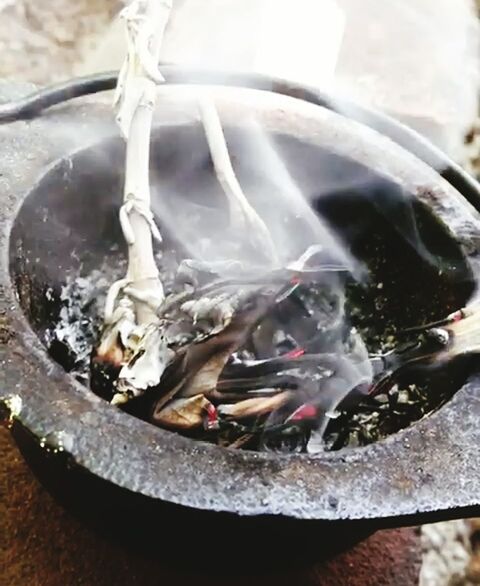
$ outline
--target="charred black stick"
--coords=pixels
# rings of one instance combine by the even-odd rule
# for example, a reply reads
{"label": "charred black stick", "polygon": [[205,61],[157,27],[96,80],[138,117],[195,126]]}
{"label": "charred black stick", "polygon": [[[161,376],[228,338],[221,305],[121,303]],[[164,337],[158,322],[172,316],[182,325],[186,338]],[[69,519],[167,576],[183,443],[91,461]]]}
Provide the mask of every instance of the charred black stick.
{"label": "charred black stick", "polygon": [[226,381],[237,378],[242,379],[255,378],[272,374],[279,374],[300,366],[311,365],[319,366],[329,370],[334,370],[338,365],[338,356],[332,353],[312,354],[305,354],[303,350],[299,349],[286,355],[270,359],[255,361],[251,363],[230,364],[226,366],[222,374],[222,381]]}
{"label": "charred black stick", "polygon": [[273,375],[266,377],[261,377],[250,379],[240,379],[220,380],[217,384],[216,389],[207,395],[212,400],[218,402],[234,400],[239,400],[242,396],[246,398],[255,394],[259,395],[263,394],[266,395],[271,394],[274,389],[282,388],[292,390],[300,389],[301,383],[299,378],[287,375]]}

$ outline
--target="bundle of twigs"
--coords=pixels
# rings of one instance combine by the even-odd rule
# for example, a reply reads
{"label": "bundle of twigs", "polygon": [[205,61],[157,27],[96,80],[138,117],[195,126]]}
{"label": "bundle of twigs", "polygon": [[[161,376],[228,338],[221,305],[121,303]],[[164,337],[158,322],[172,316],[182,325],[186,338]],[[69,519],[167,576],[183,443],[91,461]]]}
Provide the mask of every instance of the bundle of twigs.
{"label": "bundle of twigs", "polygon": [[[248,232],[262,264],[261,272],[238,265],[235,278],[221,278],[218,268],[187,259],[178,269],[182,285],[166,297],[154,256],[152,240],[162,241],[150,207],[149,156],[151,127],[157,87],[164,80],[157,66],[162,39],[172,5],[171,0],[135,0],[121,13],[126,24],[128,51],[119,79],[115,100],[118,123],[127,143],[124,199],[119,218],[128,249],[128,270],[125,277],[112,285],[107,296],[103,332],[93,355],[93,366],[101,365],[111,387],[111,403],[120,405],[146,394],[151,402],[150,421],[165,428],[213,435],[218,442],[237,446],[253,441],[258,447],[299,438],[301,449],[317,447],[336,408],[355,392],[375,394],[394,384],[397,374],[412,364],[432,359],[422,342],[406,351],[394,351],[388,356],[370,357],[361,339],[344,318],[342,276],[348,269],[322,261],[322,247],[312,247],[292,264],[281,267],[269,229],[246,197],[234,172],[221,122],[213,100],[205,93],[198,93],[199,108],[216,176],[223,189],[229,207],[232,232]],[[458,338],[470,343],[468,318],[464,325],[449,326]],[[328,287],[333,274],[335,288]]]}
{"label": "bundle of twigs", "polygon": [[[295,347],[282,357],[270,343],[273,356],[260,360],[246,349],[258,325],[280,304],[293,295],[305,282],[312,283],[323,273],[342,271],[343,267],[320,266],[306,274],[305,266],[318,250],[307,250],[298,261],[284,268],[280,267],[271,233],[244,193],[233,169],[221,123],[214,103],[207,93],[199,94],[199,106],[215,174],[226,195],[233,231],[248,232],[262,262],[262,275],[240,268],[236,280],[222,280],[212,267],[206,267],[211,281],[200,287],[202,270],[190,272],[196,282],[166,298],[153,254],[153,239],[162,240],[150,209],[149,150],[153,111],[157,85],[163,81],[157,65],[161,42],[171,8],[171,1],[135,0],[122,12],[127,32],[128,54],[119,79],[115,101],[119,109],[117,119],[127,144],[124,202],[120,212],[120,221],[128,249],[128,269],[126,277],[112,285],[107,298],[103,333],[93,356],[93,364],[106,366],[112,387],[112,404],[123,404],[148,392],[153,397],[152,422],[175,429],[201,428],[212,431],[238,423],[253,434],[259,418],[265,418],[287,406],[282,422],[299,419],[299,409],[307,398],[317,401],[314,390],[308,388],[306,371],[314,369],[313,377],[328,378],[334,374],[332,356],[327,353],[310,353],[308,349]],[[326,413],[337,398],[322,407]],[[184,278],[187,262],[181,267]],[[238,359],[241,352],[249,359]],[[250,426],[238,422],[250,422]]]}

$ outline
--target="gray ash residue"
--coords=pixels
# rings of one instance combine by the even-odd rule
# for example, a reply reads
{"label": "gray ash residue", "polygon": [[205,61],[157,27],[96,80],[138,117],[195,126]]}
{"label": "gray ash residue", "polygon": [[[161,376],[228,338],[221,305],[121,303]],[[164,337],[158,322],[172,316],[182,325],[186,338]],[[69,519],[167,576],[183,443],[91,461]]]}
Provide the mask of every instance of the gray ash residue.
{"label": "gray ash residue", "polygon": [[[459,378],[449,369],[448,374],[424,373],[416,380],[400,380],[387,392],[374,397],[366,396],[354,405],[342,406],[333,414],[324,437],[325,449],[329,450],[366,445],[379,440],[409,426],[437,409],[451,397],[459,385]],[[53,357],[84,385],[90,387],[90,358],[92,347],[98,339],[106,293],[111,283],[125,275],[126,262],[115,254],[115,261],[106,260],[102,268],[75,278],[67,278],[57,294],[51,290],[46,293],[52,305],[59,305],[58,318],[46,333],[45,340]],[[397,270],[388,265],[389,274],[385,276],[385,260],[379,260],[370,266],[371,271],[369,285],[351,283],[345,290],[345,309],[347,322],[357,330],[371,354],[388,352],[404,341],[399,324],[408,326],[426,322],[444,313],[441,304],[443,296],[438,288],[438,298],[432,296],[430,308],[420,315],[413,315],[408,304],[395,303],[398,286]],[[175,290],[175,280],[184,273],[187,282],[191,276],[191,266],[184,263],[179,271],[178,257],[172,250],[157,258],[167,296]],[[282,339],[279,331],[275,341],[286,352],[291,351],[288,338]],[[338,312],[326,304],[324,313],[334,320]],[[254,337],[256,343],[260,344],[265,334],[260,327]],[[387,254],[382,254],[375,248],[375,257],[379,259],[389,258]],[[303,331],[306,326],[300,319],[294,327]],[[238,356],[243,356],[250,349],[239,350]],[[324,306],[320,303],[317,307],[318,311]],[[242,447],[249,448],[248,442]],[[234,430],[236,438],[239,430]]]}
{"label": "gray ash residue", "polygon": [[82,383],[89,385],[89,360],[92,347],[98,336],[101,322],[100,318],[109,284],[104,272],[97,269],[85,277],[68,277],[65,283],[61,287],[58,298],[53,289],[47,290],[46,297],[52,302],[60,305],[58,320],[54,327],[46,330],[45,335],[45,341],[51,354],[69,372]]}
{"label": "gray ash residue", "polygon": [[[90,386],[90,357],[93,345],[98,340],[101,327],[106,295],[111,284],[125,275],[127,264],[125,258],[116,255],[114,263],[106,261],[101,268],[78,276],[67,275],[65,282],[60,287],[46,289],[45,296],[48,302],[56,308],[57,318],[52,327],[46,329],[44,336],[45,343],[52,357],[63,366],[65,370],[86,386]],[[158,253],[156,259],[162,273],[167,291],[173,280],[177,265],[174,252],[168,251],[162,255]]]}
{"label": "gray ash residue", "polygon": [[379,395],[374,398],[366,399],[356,406],[354,411],[342,411],[337,419],[332,422],[325,439],[327,450],[337,450],[344,447],[351,447],[364,446],[382,439],[407,427],[436,410],[451,397],[451,383],[436,388],[437,394],[433,394],[431,385],[425,382],[421,384],[397,385],[386,394]]}
{"label": "gray ash residue", "polygon": [[[432,386],[427,379],[420,384],[395,385],[388,393],[372,398],[365,398],[352,409],[339,411],[331,421],[325,436],[325,448],[329,450],[366,445],[379,440],[408,426],[436,409],[451,396],[452,381],[446,381],[435,385],[435,394],[432,394]],[[60,308],[58,321],[54,328],[47,330],[46,341],[52,355],[78,380],[87,386],[90,386],[90,356],[93,345],[98,338],[101,324],[106,291],[113,280],[123,276],[124,266],[116,266],[115,275],[111,269],[94,270],[87,276],[68,279],[62,287],[59,298]],[[358,291],[354,288],[347,292],[347,306],[349,318],[366,341],[370,352],[386,352],[398,343],[395,324],[387,324],[384,332],[374,332],[364,324],[372,322],[352,300],[358,301]],[[172,257],[166,262],[163,258],[164,276],[168,290],[173,282],[176,264]],[[382,290],[382,283],[373,284],[378,305]]]}

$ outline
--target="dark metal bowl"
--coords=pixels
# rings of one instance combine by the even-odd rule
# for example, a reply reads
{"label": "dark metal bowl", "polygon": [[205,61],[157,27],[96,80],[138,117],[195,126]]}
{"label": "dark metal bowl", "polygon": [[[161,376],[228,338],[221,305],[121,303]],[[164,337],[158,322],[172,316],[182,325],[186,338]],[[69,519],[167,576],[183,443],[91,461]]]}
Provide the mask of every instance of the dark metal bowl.
{"label": "dark metal bowl", "polygon": [[[224,449],[193,441],[155,427],[115,409],[75,381],[49,355],[40,338],[53,317],[44,296],[46,286],[60,283],[63,275],[116,260],[108,251],[111,242],[121,239],[115,224],[122,176],[122,141],[116,136],[109,108],[99,105],[64,107],[31,122],[17,122],[1,128],[0,187],[3,202],[0,212],[0,355],[2,368],[0,398],[11,413],[13,437],[36,473],[62,501],[105,527],[124,527],[124,537],[145,534],[146,528],[162,530],[162,522],[175,523],[177,528],[203,523],[232,528],[229,535],[247,535],[261,544],[267,537],[282,543],[302,526],[295,545],[305,547],[310,528],[325,530],[313,544],[324,552],[377,527],[473,514],[479,505],[480,471],[477,380],[469,380],[441,410],[403,431],[369,447],[322,454],[282,456]],[[465,304],[471,294],[480,244],[480,220],[476,211],[437,172],[381,134],[319,106],[248,90],[223,89],[214,91],[242,180],[248,183],[251,163],[241,147],[244,136],[241,121],[253,111],[284,155],[296,180],[345,238],[365,239],[384,228],[365,185],[412,198],[432,250],[451,259],[452,272],[440,276],[419,253],[394,248],[392,262],[403,264],[405,278],[389,309],[400,314],[408,305],[418,320],[433,302],[441,313]],[[163,102],[158,114],[153,159],[156,178],[170,181],[186,193],[192,182],[207,192],[214,187],[207,166],[199,166],[192,177],[176,176],[174,172],[187,143],[195,153],[206,149],[195,115],[182,96]],[[360,235],[352,236],[347,227],[363,213],[367,219]],[[333,186],[337,179],[347,180],[348,190],[321,190],[327,176]],[[358,177],[369,178],[364,185],[354,181]]]}

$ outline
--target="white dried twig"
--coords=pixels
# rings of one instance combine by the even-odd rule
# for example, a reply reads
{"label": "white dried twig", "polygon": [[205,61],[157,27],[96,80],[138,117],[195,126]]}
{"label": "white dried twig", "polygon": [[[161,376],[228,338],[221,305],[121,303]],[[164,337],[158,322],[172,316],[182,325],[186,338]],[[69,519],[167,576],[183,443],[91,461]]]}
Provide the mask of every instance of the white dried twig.
{"label": "white dried twig", "polygon": [[146,325],[157,321],[156,314],[150,303],[140,300],[141,296],[156,300],[159,306],[163,300],[164,295],[153,253],[152,235],[160,240],[160,234],[155,225],[150,207],[149,163],[150,157],[150,138],[157,83],[163,81],[157,66],[161,44],[172,5],[171,0],[135,0],[120,13],[126,24],[128,50],[114,102],[118,105],[117,121],[127,141],[126,170],[124,193],[124,202],[120,214],[121,225],[129,248],[129,260],[127,278],[129,290],[137,290],[139,294],[134,300],[138,325]]}
{"label": "white dried twig", "polygon": [[[127,40],[127,55],[119,77],[114,103],[118,109],[117,122],[127,142],[124,202],[120,212],[120,222],[128,249],[128,269],[126,277],[113,284],[108,294],[105,309],[105,331],[99,346],[100,353],[107,357],[113,357],[121,367],[112,403],[120,404],[158,384],[165,369],[174,354],[169,348],[160,323],[159,310],[164,300],[164,293],[153,251],[153,237],[161,241],[161,236],[155,224],[150,205],[149,167],[151,130],[157,85],[164,80],[157,66],[162,39],[172,6],[172,0],[134,0],[121,14],[126,24]],[[202,118],[216,175],[228,199],[233,226],[249,232],[251,239],[272,265],[277,265],[275,249],[269,230],[245,196],[233,168],[218,113],[213,101],[202,95],[200,102]],[[231,317],[229,311],[223,311],[222,307],[210,309],[218,320],[217,329],[222,329]],[[196,316],[200,306],[190,308]]]}
{"label": "white dried twig", "polygon": [[243,231],[247,231],[254,242],[267,257],[273,265],[277,265],[277,253],[271,235],[266,225],[246,197],[234,171],[218,112],[213,99],[204,93],[199,96],[199,106],[202,120],[216,176],[225,193],[229,203],[231,224]]}
{"label": "white dried twig", "polygon": [[[106,329],[99,348],[105,351],[110,344],[115,343],[117,331],[130,356],[140,349],[145,359],[138,361],[137,369],[128,364],[126,355],[117,383],[118,394],[113,398],[115,403],[124,402],[131,395],[135,395],[158,383],[165,366],[160,356],[168,360],[163,338],[153,332],[159,321],[157,310],[164,299],[164,293],[153,251],[153,237],[162,240],[159,231],[155,224],[150,207],[149,167],[151,131],[157,84],[164,80],[157,66],[163,36],[172,6],[172,0],[134,0],[120,13],[125,22],[127,37],[127,55],[119,77],[114,103],[118,107],[117,121],[127,142],[124,202],[120,212],[120,221],[123,233],[128,246],[128,270],[125,278],[113,284],[107,296],[105,311]],[[126,324],[131,322],[134,315],[134,321],[129,332],[129,340],[125,340]],[[152,360],[153,355],[159,355],[159,360]]]}

